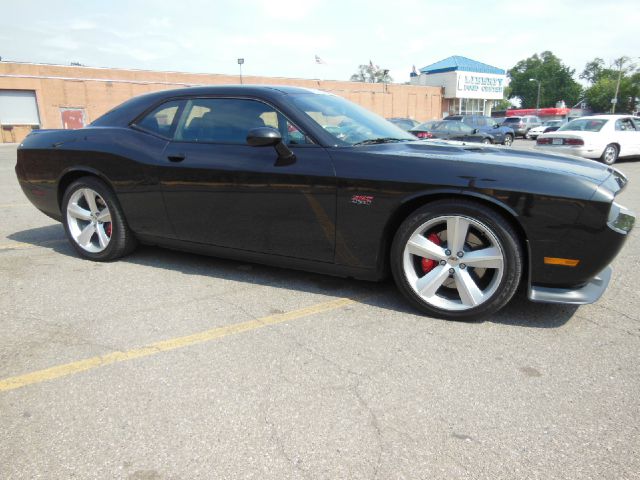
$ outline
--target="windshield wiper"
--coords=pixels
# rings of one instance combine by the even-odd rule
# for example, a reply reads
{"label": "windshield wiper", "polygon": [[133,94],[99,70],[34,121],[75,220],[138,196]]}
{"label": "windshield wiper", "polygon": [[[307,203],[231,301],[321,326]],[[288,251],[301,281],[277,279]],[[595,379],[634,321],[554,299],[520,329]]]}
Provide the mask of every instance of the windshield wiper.
{"label": "windshield wiper", "polygon": [[363,140],[352,145],[354,146],[375,144],[390,143],[408,141],[412,140],[410,139],[403,139],[387,137],[380,137],[382,138],[378,138]]}

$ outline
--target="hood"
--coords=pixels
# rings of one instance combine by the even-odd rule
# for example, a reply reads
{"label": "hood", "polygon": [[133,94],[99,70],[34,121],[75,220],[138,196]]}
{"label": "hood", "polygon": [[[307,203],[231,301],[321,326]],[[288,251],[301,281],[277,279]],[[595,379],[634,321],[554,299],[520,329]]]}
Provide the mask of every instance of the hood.
{"label": "hood", "polygon": [[511,147],[487,146],[475,143],[436,141],[425,140],[400,143],[391,143],[358,147],[354,147],[373,154],[391,155],[395,156],[412,157],[417,160],[433,158],[455,162],[466,162],[514,168],[574,176],[589,180],[599,185],[607,179],[615,170],[595,161],[567,155],[524,150]]}

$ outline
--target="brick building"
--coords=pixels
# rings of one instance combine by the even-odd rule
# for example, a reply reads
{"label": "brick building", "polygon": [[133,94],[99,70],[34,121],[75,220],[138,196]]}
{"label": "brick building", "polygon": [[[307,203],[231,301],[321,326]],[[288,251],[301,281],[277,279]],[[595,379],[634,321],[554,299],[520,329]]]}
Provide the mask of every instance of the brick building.
{"label": "brick building", "polygon": [[[239,77],[234,75],[200,74],[52,65],[6,62],[0,62],[0,143],[20,142],[33,128],[79,128],[91,122],[113,107],[134,96],[152,91],[198,85],[239,84]],[[342,96],[385,117],[408,117],[423,121],[442,117],[443,91],[442,87],[315,80],[268,77],[246,76],[242,80],[247,84],[280,85],[291,85],[319,89]]]}

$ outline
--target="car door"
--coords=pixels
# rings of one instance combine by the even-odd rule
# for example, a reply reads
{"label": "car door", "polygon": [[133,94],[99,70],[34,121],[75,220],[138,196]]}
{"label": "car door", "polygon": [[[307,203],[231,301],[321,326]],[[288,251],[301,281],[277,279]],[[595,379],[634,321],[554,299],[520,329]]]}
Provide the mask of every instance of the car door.
{"label": "car door", "polygon": [[458,139],[469,142],[480,142],[484,136],[480,133],[478,133],[478,129],[463,123],[460,123],[458,127]]}
{"label": "car door", "polygon": [[445,121],[443,128],[446,128],[446,138],[450,140],[465,141],[465,135],[462,127],[468,127],[461,122],[457,121]]}
{"label": "car door", "polygon": [[[324,148],[314,144],[275,108],[257,99],[215,97],[188,99],[174,136],[165,151],[166,163],[162,182],[167,212],[177,236],[181,240],[241,250],[327,262],[333,261],[335,238],[336,182],[332,162]],[[276,127],[295,155],[293,160],[283,161],[273,147],[251,147],[245,142],[249,129],[265,126]]]}
{"label": "car door", "polygon": [[620,118],[615,120],[615,135],[620,147],[619,156],[625,156],[640,155],[640,132],[638,132],[631,118]]}
{"label": "car door", "polygon": [[481,131],[485,132],[491,135],[496,143],[503,143],[505,139],[505,132],[497,124],[492,118],[488,117],[479,117],[479,124],[481,127]]}

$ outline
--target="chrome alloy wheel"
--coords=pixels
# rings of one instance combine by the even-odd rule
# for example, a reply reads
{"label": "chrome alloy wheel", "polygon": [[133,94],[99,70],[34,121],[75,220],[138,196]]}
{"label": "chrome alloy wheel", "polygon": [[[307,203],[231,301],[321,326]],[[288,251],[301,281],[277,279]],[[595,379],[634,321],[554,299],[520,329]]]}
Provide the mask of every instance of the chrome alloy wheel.
{"label": "chrome alloy wheel", "polygon": [[418,227],[410,236],[403,251],[403,268],[404,274],[411,288],[426,303],[436,308],[451,311],[462,311],[477,307],[492,298],[499,286],[504,273],[505,265],[503,249],[495,234],[484,224],[472,218],[464,216],[441,216],[432,219]]}
{"label": "chrome alloy wheel", "polygon": [[608,165],[613,164],[617,158],[617,149],[615,145],[607,145],[607,146],[604,151],[603,156],[604,163]]}
{"label": "chrome alloy wheel", "polygon": [[100,253],[106,249],[111,239],[112,231],[112,225],[111,214],[105,200],[95,191],[89,188],[82,188],[72,193],[67,205],[67,222],[69,231],[74,241],[84,250],[91,253]]}

